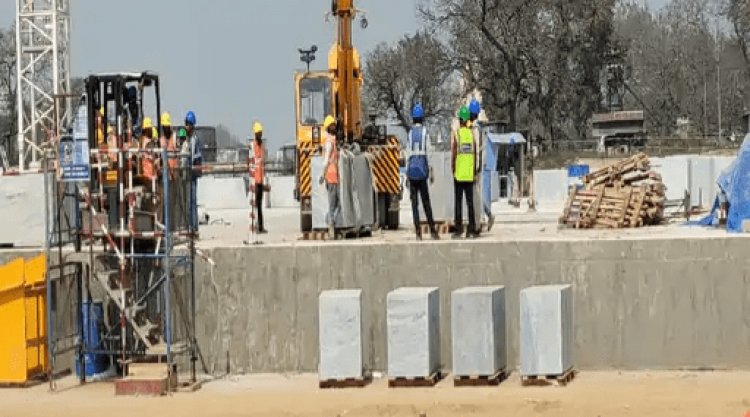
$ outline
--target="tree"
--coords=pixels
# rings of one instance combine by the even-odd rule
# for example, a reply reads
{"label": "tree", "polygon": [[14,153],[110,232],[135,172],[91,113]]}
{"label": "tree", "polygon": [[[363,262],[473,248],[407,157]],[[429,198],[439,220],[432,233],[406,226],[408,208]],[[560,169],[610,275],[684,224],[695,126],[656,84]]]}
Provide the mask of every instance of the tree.
{"label": "tree", "polygon": [[587,128],[587,121],[593,111],[598,109],[601,101],[600,74],[612,44],[614,0],[435,0],[431,6],[421,9],[427,23],[448,37],[452,46],[452,56],[462,70],[468,91],[475,88],[482,92],[483,106],[491,118],[507,117],[511,129],[516,129],[522,124],[529,126],[534,121],[542,123],[551,137],[581,135]]}
{"label": "tree", "polygon": [[16,58],[15,29],[12,27],[6,30],[0,29],[0,136],[4,136],[15,132],[14,126],[16,122]]}
{"label": "tree", "polygon": [[421,103],[425,110],[425,121],[436,121],[450,117],[455,109],[457,98],[457,90],[454,80],[455,71],[446,47],[433,35],[422,30],[414,35],[407,35],[393,45],[381,44],[366,57],[365,72],[364,99],[370,109],[395,119],[407,129],[411,127],[410,109],[417,103]]}

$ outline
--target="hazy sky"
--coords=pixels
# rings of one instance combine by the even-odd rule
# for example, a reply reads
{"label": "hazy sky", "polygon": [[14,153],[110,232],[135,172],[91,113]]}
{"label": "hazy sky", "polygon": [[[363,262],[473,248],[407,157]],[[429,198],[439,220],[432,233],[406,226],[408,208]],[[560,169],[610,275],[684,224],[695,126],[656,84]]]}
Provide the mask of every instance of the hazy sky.
{"label": "hazy sky", "polygon": [[[294,140],[293,73],[303,67],[296,48],[317,44],[320,50],[314,68],[324,69],[328,50],[334,37],[334,24],[325,22],[325,13],[330,10],[330,0],[183,0],[179,1],[129,0],[71,0],[72,24],[72,70],[75,77],[97,72],[150,70],[161,74],[162,107],[173,114],[173,119],[181,120],[187,110],[195,110],[199,124],[209,125],[224,124],[243,139],[248,135],[254,120],[263,122],[272,149]],[[415,8],[415,0],[360,0],[356,5],[368,13],[369,26],[367,30],[355,29],[355,43],[363,56],[380,42],[390,42],[416,30],[419,23]],[[0,0],[0,26],[7,27],[14,21],[16,0]],[[648,0],[651,5],[660,6],[666,0]]]}

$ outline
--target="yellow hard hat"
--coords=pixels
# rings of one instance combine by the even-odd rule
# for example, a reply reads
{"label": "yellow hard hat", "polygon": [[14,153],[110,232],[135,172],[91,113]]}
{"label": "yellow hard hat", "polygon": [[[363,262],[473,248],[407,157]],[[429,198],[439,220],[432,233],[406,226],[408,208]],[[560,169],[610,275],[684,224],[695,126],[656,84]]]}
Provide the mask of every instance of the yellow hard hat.
{"label": "yellow hard hat", "polygon": [[253,132],[256,134],[263,132],[263,127],[261,123],[259,122],[255,122],[253,125]]}
{"label": "yellow hard hat", "polygon": [[153,123],[151,118],[147,117],[146,116],[143,120],[143,126],[142,126],[144,130],[146,129],[150,129],[153,127]]}
{"label": "yellow hard hat", "polygon": [[161,125],[164,126],[172,126],[170,114],[168,112],[164,112],[161,116]]}
{"label": "yellow hard hat", "polygon": [[330,126],[335,123],[335,120],[333,116],[331,115],[329,115],[325,117],[323,125],[323,128],[326,129]]}

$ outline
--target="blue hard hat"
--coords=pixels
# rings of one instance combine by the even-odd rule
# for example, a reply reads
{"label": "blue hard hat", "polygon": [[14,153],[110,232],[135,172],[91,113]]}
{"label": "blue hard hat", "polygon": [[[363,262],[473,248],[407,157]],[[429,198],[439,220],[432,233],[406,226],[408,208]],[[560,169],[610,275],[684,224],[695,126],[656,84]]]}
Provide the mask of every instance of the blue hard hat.
{"label": "blue hard hat", "polygon": [[196,124],[196,117],[194,112],[192,111],[188,111],[185,118],[185,124],[195,126]]}
{"label": "blue hard hat", "polygon": [[421,104],[418,103],[413,107],[412,112],[412,118],[416,119],[425,117],[424,116],[424,110]]}
{"label": "blue hard hat", "polygon": [[479,101],[475,98],[472,98],[472,99],[469,105],[469,110],[471,114],[478,115],[481,111],[481,105]]}

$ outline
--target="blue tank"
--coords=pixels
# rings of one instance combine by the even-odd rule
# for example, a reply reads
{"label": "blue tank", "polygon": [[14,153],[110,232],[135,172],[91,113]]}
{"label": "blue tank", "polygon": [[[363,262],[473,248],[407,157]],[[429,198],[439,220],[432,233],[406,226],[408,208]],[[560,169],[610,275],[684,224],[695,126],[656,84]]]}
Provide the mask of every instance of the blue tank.
{"label": "blue tank", "polygon": [[[100,345],[101,337],[101,330],[100,325],[104,320],[103,303],[88,301],[83,303],[82,307],[83,325],[83,342],[86,350],[101,350],[104,348]],[[84,353],[84,372],[87,377],[103,373],[108,367],[108,360],[107,355],[90,353]],[[80,376],[80,363],[76,358],[75,365],[76,375]]]}

